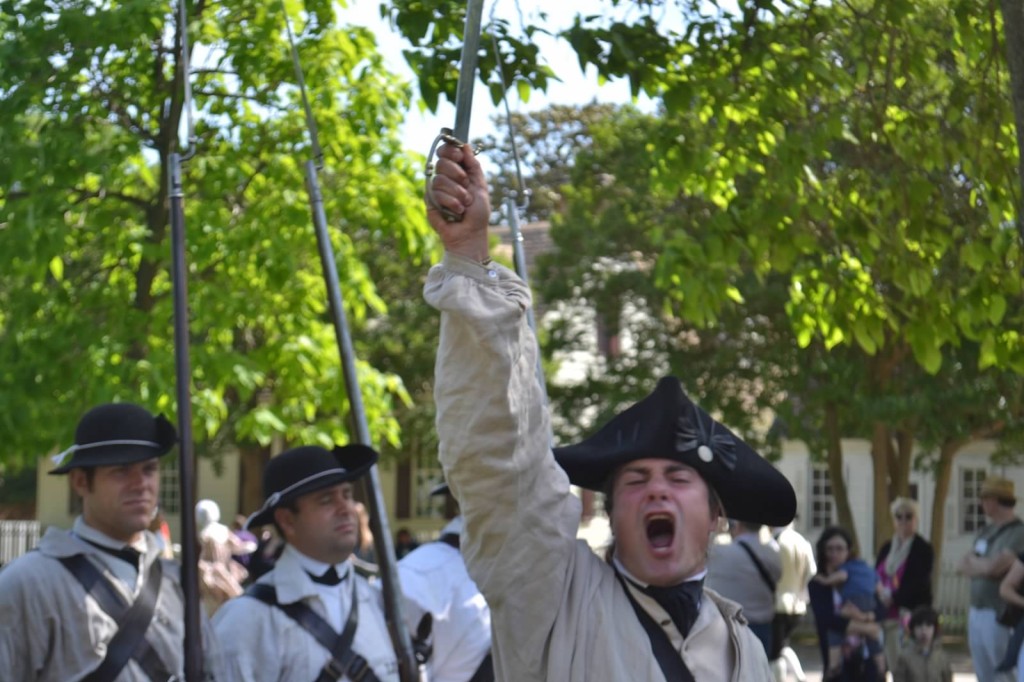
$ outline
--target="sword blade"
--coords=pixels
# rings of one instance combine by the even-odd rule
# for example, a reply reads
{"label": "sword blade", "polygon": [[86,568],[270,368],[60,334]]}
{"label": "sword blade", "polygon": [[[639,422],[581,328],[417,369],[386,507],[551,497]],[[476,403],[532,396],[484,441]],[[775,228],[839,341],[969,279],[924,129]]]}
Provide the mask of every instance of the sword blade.
{"label": "sword blade", "polygon": [[455,137],[464,142],[469,142],[469,129],[472,107],[472,102],[480,49],[483,0],[468,0],[467,11],[456,96],[456,116],[453,130]]}

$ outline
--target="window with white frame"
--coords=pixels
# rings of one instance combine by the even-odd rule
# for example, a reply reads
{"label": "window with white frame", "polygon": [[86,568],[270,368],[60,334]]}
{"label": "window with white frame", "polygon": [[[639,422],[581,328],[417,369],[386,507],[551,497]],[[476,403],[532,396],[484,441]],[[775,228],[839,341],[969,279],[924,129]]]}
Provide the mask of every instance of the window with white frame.
{"label": "window with white frame", "polygon": [[834,523],[834,501],[828,469],[826,465],[815,465],[811,468],[810,483],[809,508],[809,528],[824,528]]}
{"label": "window with white frame", "polygon": [[987,476],[984,468],[962,468],[960,475],[960,507],[961,511],[960,532],[964,534],[974,534],[986,524],[985,517],[981,507],[980,492],[982,484]]}
{"label": "window with white frame", "polygon": [[160,469],[159,508],[165,515],[180,513],[180,500],[181,492],[178,462],[176,457],[166,457],[162,459]]}

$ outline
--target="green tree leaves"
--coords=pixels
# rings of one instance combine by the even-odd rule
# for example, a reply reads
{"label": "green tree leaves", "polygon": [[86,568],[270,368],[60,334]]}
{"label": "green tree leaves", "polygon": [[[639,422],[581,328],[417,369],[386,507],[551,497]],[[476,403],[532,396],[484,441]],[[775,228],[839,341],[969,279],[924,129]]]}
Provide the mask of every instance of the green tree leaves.
{"label": "green tree leaves", "polygon": [[[78,416],[93,403],[130,399],[171,414],[175,413],[166,163],[184,129],[183,83],[174,5],[148,2],[95,3],[65,0],[59,6],[29,0],[6,3],[0,21],[4,59],[0,69],[0,315],[0,432],[8,444],[5,457],[28,461],[69,439]],[[279,7],[272,4],[198,2],[188,5],[197,127],[196,154],[184,167],[196,437],[204,450],[215,451],[226,444],[267,443],[276,436],[299,442],[346,441],[348,409],[304,185],[303,167],[311,153]],[[346,304],[360,356],[374,343],[370,322],[388,314],[365,259],[420,260],[434,244],[423,219],[416,178],[418,162],[403,151],[397,133],[410,99],[406,86],[384,68],[370,32],[338,22],[331,2],[288,4],[326,158],[321,183]],[[408,397],[397,375],[364,362],[359,367],[374,437],[399,443],[392,406]],[[360,248],[356,241],[387,233],[389,250]]]}

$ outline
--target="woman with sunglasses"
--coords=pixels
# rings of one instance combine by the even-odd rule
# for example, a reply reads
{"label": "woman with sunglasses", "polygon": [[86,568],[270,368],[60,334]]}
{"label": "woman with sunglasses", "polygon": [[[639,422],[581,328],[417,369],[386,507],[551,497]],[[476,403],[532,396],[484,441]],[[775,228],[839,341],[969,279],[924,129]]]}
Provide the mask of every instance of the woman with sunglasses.
{"label": "woman with sunglasses", "polygon": [[879,578],[877,590],[878,600],[885,610],[883,624],[886,657],[890,663],[896,660],[911,613],[919,606],[930,606],[932,602],[932,574],[934,555],[933,546],[918,533],[919,508],[915,500],[903,497],[894,499],[890,507],[894,524],[894,536],[880,548],[876,561],[876,571]]}

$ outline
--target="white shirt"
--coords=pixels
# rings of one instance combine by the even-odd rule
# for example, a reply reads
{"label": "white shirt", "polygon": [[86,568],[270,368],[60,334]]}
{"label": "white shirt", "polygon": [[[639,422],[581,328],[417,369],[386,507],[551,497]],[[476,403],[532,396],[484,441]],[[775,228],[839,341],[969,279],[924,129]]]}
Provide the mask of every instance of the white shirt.
{"label": "white shirt", "polygon": [[[327,621],[335,631],[340,633],[343,628],[342,614],[348,615],[351,601],[351,565],[348,561],[333,565],[337,574],[343,579],[335,586],[313,582],[314,587],[325,608]],[[332,565],[311,558],[296,549],[291,545],[287,545],[282,553],[291,553],[305,572],[315,576],[322,576]]]}
{"label": "white shirt", "polygon": [[[464,682],[472,676],[491,647],[491,621],[489,608],[478,588],[469,576],[459,550],[443,542],[432,542],[419,546],[397,563],[400,582],[405,596],[403,615],[409,630],[415,634],[419,622],[426,612],[432,615],[433,651],[427,665],[430,682]],[[462,517],[457,517],[441,533],[458,533],[462,525]]]}

